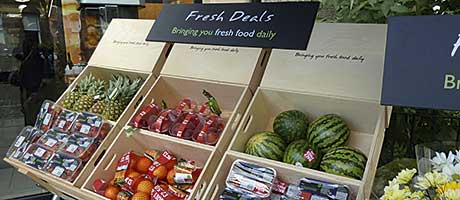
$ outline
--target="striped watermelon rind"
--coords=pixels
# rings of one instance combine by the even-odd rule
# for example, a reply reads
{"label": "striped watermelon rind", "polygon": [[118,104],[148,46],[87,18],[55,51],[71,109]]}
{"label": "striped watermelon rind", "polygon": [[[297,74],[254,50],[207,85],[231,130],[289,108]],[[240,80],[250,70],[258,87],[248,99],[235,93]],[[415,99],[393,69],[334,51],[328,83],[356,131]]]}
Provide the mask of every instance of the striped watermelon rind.
{"label": "striped watermelon rind", "polygon": [[336,147],[343,146],[347,142],[350,135],[350,130],[347,125],[345,121],[339,116],[334,114],[327,114],[317,119],[310,124],[308,131],[307,141],[311,144],[317,146],[322,153],[327,153],[331,149]]}
{"label": "striped watermelon rind", "polygon": [[248,140],[245,147],[245,153],[259,157],[261,157],[273,160],[282,161],[283,157],[286,146],[284,141],[278,133],[268,132],[263,132],[257,133]]}
{"label": "striped watermelon rind", "polygon": [[[302,164],[303,168],[304,167],[315,169],[318,169],[321,159],[321,155],[317,149],[311,145],[309,145],[307,141],[300,139],[302,140],[297,140],[288,145],[288,147],[287,147],[283,158],[283,162],[286,163],[295,165],[298,163]],[[304,156],[305,152],[309,150],[311,150],[315,155],[315,159],[310,162]]]}
{"label": "striped watermelon rind", "polygon": [[291,143],[293,141],[300,139],[305,139],[307,134],[308,129],[308,125],[309,125],[307,116],[303,112],[296,110],[289,110],[281,113],[277,115],[274,121],[273,125],[273,129],[275,133],[280,134],[287,144]]}
{"label": "striped watermelon rind", "polygon": [[332,149],[323,156],[320,166],[320,170],[333,174],[349,177],[360,180],[362,179],[365,169],[367,161],[367,156],[359,150],[355,148],[346,146],[336,147],[336,148]]}

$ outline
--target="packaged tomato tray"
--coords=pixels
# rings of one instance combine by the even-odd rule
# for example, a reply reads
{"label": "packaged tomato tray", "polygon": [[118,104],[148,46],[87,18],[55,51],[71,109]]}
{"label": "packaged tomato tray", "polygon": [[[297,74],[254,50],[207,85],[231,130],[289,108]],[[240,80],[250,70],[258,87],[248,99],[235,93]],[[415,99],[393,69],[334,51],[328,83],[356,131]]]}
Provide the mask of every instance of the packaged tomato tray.
{"label": "packaged tomato tray", "polygon": [[69,135],[66,133],[61,132],[53,130],[48,130],[45,134],[41,136],[39,140],[36,142],[40,145],[46,148],[50,149],[54,151],[58,150],[63,144],[67,143],[69,139]]}
{"label": "packaged tomato tray", "polygon": [[90,113],[84,112],[80,113],[79,113],[70,131],[71,133],[75,133],[91,137],[103,139],[107,134],[110,130],[112,126],[109,123],[105,122],[101,116]]}
{"label": "packaged tomato tray", "polygon": [[64,132],[68,132],[76,119],[78,115],[78,113],[73,111],[63,109],[59,114],[55,120],[54,122],[53,129],[59,131]]}
{"label": "packaged tomato tray", "polygon": [[205,122],[203,117],[200,115],[196,113],[190,112],[183,112],[179,117],[175,124],[169,131],[170,135],[176,137],[190,140],[194,134],[198,134]]}
{"label": "packaged tomato tray", "polygon": [[80,159],[84,162],[86,162],[96,150],[98,145],[99,145],[99,141],[95,138],[85,136],[76,134],[72,134],[69,138],[67,143],[65,143],[59,148],[58,152],[72,156]]}
{"label": "packaged tomato tray", "polygon": [[73,181],[77,177],[80,172],[82,168],[82,162],[80,159],[67,155],[60,153],[55,153],[46,166],[46,171],[51,174],[58,177],[69,181]]}
{"label": "packaged tomato tray", "polygon": [[60,113],[61,109],[59,106],[55,105],[55,102],[49,101],[50,100],[45,100],[42,104],[36,120],[35,126],[44,132],[45,132],[53,127],[54,121]]}
{"label": "packaged tomato tray", "polygon": [[20,160],[24,163],[30,166],[40,170],[44,169],[50,158],[53,156],[54,152],[40,145],[36,144],[31,144],[28,148]]}
{"label": "packaged tomato tray", "polygon": [[197,132],[193,135],[193,140],[200,143],[211,145],[215,145],[218,141],[219,138],[222,133],[225,126],[225,124],[222,118],[218,116],[214,115],[210,115],[206,120],[206,122],[202,128]]}
{"label": "packaged tomato tray", "polygon": [[27,126],[22,129],[22,130],[18,135],[14,141],[11,145],[6,154],[7,157],[18,158],[22,156],[22,155],[27,149],[30,143],[30,137],[34,131],[36,131],[37,130],[33,127],[31,126]]}

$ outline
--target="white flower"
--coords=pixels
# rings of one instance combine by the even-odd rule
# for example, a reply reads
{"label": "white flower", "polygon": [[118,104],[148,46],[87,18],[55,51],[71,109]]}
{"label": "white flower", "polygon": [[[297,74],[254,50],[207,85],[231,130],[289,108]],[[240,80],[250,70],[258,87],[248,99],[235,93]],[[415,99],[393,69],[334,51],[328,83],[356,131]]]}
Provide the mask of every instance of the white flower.
{"label": "white flower", "polygon": [[459,163],[460,163],[460,150],[456,150],[455,159],[456,162]]}
{"label": "white flower", "polygon": [[427,173],[422,177],[418,177],[417,184],[416,182],[415,187],[420,189],[422,190],[426,190],[433,187],[438,187],[436,186],[442,185],[448,182],[448,177],[444,174],[433,171],[435,172],[431,172]]}
{"label": "white flower", "polygon": [[435,170],[440,171],[444,170],[442,169],[444,168],[450,164],[453,164],[453,162],[455,158],[454,154],[450,151],[449,152],[448,156],[443,152],[440,153],[436,152],[436,156],[432,159],[431,160],[433,166]]}
{"label": "white flower", "polygon": [[460,189],[455,189],[453,190],[449,190],[443,193],[442,197],[444,197],[440,199],[447,200],[459,200],[460,198]]}
{"label": "white flower", "polygon": [[442,173],[450,177],[454,176],[455,174],[457,177],[460,176],[460,164],[452,165],[454,164],[450,164],[446,166],[445,166],[442,171]]}

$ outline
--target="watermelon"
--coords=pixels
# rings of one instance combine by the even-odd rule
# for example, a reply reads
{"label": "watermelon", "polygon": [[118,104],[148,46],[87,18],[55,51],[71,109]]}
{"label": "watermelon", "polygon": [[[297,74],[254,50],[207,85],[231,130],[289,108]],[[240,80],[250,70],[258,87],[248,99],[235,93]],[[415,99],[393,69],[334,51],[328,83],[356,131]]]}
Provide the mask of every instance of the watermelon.
{"label": "watermelon", "polygon": [[284,141],[279,134],[271,132],[260,132],[251,137],[247,143],[246,142],[245,153],[252,155],[269,159],[273,160],[282,161],[283,157],[286,146]]}
{"label": "watermelon", "polygon": [[307,117],[303,112],[296,110],[290,110],[281,113],[277,115],[275,119],[273,124],[273,128],[274,132],[280,135],[284,139],[287,144],[291,143],[293,141],[300,139],[305,139],[307,134],[308,126],[308,121]]}
{"label": "watermelon", "polygon": [[331,150],[323,156],[322,161],[321,159],[320,169],[328,173],[349,177],[361,180],[366,166],[367,160],[366,156],[359,150],[352,147],[343,146],[341,147],[337,147]]}
{"label": "watermelon", "polygon": [[343,146],[347,141],[350,135],[350,130],[345,122],[342,118],[337,115],[333,114],[327,114],[317,119],[311,123],[308,132],[307,141],[311,144],[317,146],[322,153],[326,153],[331,149],[339,146]]}
{"label": "watermelon", "polygon": [[306,140],[297,140],[288,145],[284,154],[283,161],[285,163],[292,164],[309,168],[316,169],[319,167],[321,156],[318,150],[307,142]]}

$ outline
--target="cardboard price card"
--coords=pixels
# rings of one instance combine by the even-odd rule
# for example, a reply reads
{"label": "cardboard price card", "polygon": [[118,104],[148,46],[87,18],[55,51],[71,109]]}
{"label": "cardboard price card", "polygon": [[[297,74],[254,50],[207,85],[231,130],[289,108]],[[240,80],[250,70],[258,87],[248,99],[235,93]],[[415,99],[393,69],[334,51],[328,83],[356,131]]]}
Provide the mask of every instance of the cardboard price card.
{"label": "cardboard price card", "polygon": [[255,47],[305,50],[313,27],[319,5],[319,2],[284,2],[286,3],[244,4],[189,4],[173,5],[169,4],[165,5],[147,37],[147,41],[160,41],[184,43]]}

